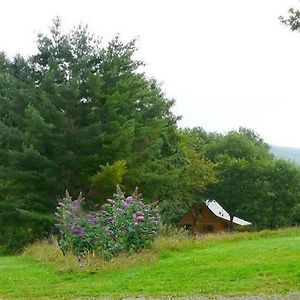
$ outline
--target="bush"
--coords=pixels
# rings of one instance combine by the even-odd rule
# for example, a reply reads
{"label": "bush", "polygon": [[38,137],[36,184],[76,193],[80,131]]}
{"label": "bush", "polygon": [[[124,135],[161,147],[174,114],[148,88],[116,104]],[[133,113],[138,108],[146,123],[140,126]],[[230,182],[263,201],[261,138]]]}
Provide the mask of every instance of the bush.
{"label": "bush", "polygon": [[56,215],[58,221],[56,225],[59,230],[58,244],[63,253],[71,251],[77,256],[79,260],[87,253],[91,252],[100,256],[104,259],[108,260],[122,252],[138,251],[150,245],[154,240],[157,235],[159,222],[159,215],[157,209],[152,206],[144,204],[140,196],[137,192],[133,195],[126,198],[119,188],[113,199],[109,199],[107,203],[103,205],[100,211],[93,211],[85,213],[82,208],[83,199],[81,195],[74,202],[66,191],[66,196],[59,204]]}
{"label": "bush", "polygon": [[190,237],[191,233],[187,230],[182,227],[178,227],[174,225],[166,224],[160,224],[159,229],[159,235],[162,237],[168,237],[175,238],[179,240],[186,239]]}
{"label": "bush", "polygon": [[292,226],[298,225],[299,227],[300,223],[300,204],[295,204],[297,205],[293,208],[290,218],[290,225],[294,225]]}
{"label": "bush", "polygon": [[16,211],[10,211],[0,212],[0,245],[2,245],[2,251],[6,254],[12,254],[20,252],[24,247],[41,238],[47,238],[51,232],[51,227],[54,223],[53,215],[49,216],[44,214],[40,214],[34,213],[19,209],[14,210]]}

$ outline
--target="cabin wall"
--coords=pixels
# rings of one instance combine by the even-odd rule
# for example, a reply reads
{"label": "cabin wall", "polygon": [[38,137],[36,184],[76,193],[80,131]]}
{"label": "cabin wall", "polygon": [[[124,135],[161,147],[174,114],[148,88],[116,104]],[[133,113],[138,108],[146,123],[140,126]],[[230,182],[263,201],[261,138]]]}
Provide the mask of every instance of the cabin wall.
{"label": "cabin wall", "polygon": [[[218,232],[227,231],[229,228],[229,222],[220,218],[219,218],[212,213],[207,207],[205,207],[201,210],[200,219],[200,220],[197,227],[197,232],[201,233]],[[193,226],[193,217],[191,212],[188,212],[183,218],[180,223],[180,226],[191,227]]]}

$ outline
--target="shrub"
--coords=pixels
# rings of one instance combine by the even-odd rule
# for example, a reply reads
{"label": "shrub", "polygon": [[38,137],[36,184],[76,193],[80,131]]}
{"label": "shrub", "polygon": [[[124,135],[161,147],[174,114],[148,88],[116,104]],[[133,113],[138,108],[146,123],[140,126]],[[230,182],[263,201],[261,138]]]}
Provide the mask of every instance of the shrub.
{"label": "shrub", "polygon": [[294,226],[294,225],[298,225],[299,227],[300,223],[300,204],[296,204],[296,206],[294,207],[290,217],[290,224]]}
{"label": "shrub", "polygon": [[71,251],[77,256],[79,260],[87,253],[92,252],[108,260],[122,252],[138,251],[150,245],[154,240],[157,235],[159,220],[159,215],[157,209],[152,206],[144,204],[137,191],[131,196],[125,197],[119,187],[112,199],[108,199],[107,203],[102,206],[100,211],[92,211],[85,213],[82,208],[83,197],[81,195],[73,202],[67,191],[65,198],[59,202],[57,209],[56,216],[58,221],[56,225],[59,231],[58,244],[63,253]]}
{"label": "shrub", "polygon": [[187,230],[182,227],[177,227],[174,225],[167,224],[163,224],[161,223],[159,227],[159,235],[162,237],[168,237],[175,238],[180,240],[189,238],[191,234],[190,231]]}
{"label": "shrub", "polygon": [[51,227],[54,223],[54,219],[52,214],[50,215],[41,214],[30,212],[21,209],[17,209],[14,211],[10,211],[0,212],[0,245],[2,245],[2,251],[6,254],[11,254],[20,252],[24,247],[38,239],[45,238],[49,235],[51,231]]}

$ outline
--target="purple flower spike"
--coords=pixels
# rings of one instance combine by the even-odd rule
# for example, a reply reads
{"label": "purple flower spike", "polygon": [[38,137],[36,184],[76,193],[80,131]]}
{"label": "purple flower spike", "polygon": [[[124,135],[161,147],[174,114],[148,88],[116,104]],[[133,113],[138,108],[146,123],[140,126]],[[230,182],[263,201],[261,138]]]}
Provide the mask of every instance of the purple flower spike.
{"label": "purple flower spike", "polygon": [[91,220],[91,219],[95,217],[91,214],[86,214],[85,216],[86,218]]}
{"label": "purple flower spike", "polygon": [[115,203],[117,202],[111,199],[106,200],[111,203],[113,205],[117,204]]}
{"label": "purple flower spike", "polygon": [[133,197],[131,196],[130,196],[126,198],[126,202],[130,202],[133,201]]}
{"label": "purple flower spike", "polygon": [[96,223],[98,222],[98,219],[95,217],[94,216],[91,220],[91,222]]}
{"label": "purple flower spike", "polygon": [[76,226],[72,229],[72,233],[77,235],[81,235],[85,232],[84,228],[83,228]]}
{"label": "purple flower spike", "polygon": [[128,207],[129,205],[129,203],[125,201],[123,201],[122,204],[124,207]]}
{"label": "purple flower spike", "polygon": [[136,216],[134,220],[135,220],[135,222],[143,221],[144,220],[144,216],[140,215],[139,215],[137,216]]}
{"label": "purple flower spike", "polygon": [[76,207],[80,205],[80,201],[79,200],[75,200],[72,202],[72,206],[75,207]]}

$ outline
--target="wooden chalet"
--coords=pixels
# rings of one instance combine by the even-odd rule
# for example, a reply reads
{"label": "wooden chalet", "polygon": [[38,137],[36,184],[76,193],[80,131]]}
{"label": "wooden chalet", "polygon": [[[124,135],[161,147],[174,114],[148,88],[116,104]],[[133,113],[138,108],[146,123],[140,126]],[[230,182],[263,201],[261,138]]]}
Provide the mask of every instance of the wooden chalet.
{"label": "wooden chalet", "polygon": [[[207,200],[203,206],[198,213],[199,214],[199,218],[196,223],[196,232],[201,233],[214,233],[228,231],[230,226],[230,216],[222,207],[217,201],[213,200]],[[193,229],[193,216],[196,215],[195,211],[200,208],[193,207],[191,211],[187,212],[183,217],[179,224],[181,227],[185,227],[187,229]],[[253,224],[240,218],[234,217],[233,222],[234,226],[249,226]]]}

